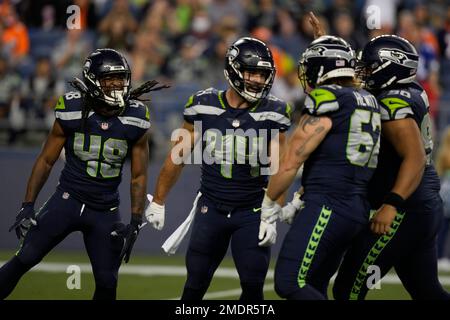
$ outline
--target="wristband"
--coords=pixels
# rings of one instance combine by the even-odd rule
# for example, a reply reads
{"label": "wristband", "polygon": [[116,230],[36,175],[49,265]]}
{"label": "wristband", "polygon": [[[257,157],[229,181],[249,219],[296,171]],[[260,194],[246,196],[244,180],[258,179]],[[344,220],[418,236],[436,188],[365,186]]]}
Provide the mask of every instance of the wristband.
{"label": "wristband", "polygon": [[33,209],[34,205],[34,202],[23,202],[21,208],[32,207]]}
{"label": "wristband", "polygon": [[130,223],[132,225],[138,226],[142,224],[142,214],[138,214],[132,213]]}
{"label": "wristband", "polygon": [[398,194],[393,192],[389,192],[385,197],[383,203],[391,205],[398,209],[398,208],[403,206],[405,202],[405,200]]}

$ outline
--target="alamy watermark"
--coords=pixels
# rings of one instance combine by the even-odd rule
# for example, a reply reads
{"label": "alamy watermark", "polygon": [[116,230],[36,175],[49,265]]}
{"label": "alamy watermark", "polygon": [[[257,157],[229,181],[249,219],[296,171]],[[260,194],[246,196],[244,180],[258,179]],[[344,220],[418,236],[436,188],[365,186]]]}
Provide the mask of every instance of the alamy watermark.
{"label": "alamy watermark", "polygon": [[66,21],[66,25],[67,29],[71,30],[76,29],[81,29],[81,10],[79,6],[77,5],[71,5],[67,7],[66,12],[69,15]]}
{"label": "alamy watermark", "polygon": [[369,290],[377,289],[377,290],[381,289],[381,271],[379,266],[377,265],[370,265],[367,270],[366,273],[367,275],[371,275],[367,278],[366,285]]}
{"label": "alamy watermark", "polygon": [[81,288],[81,268],[77,265],[69,265],[66,270],[66,273],[71,275],[67,278],[66,283],[67,289],[72,290],[77,289],[75,290],[80,290]]}
{"label": "alamy watermark", "polygon": [[194,121],[194,133],[188,130],[183,128],[175,130],[171,136],[171,141],[176,143],[172,149],[171,154],[171,159],[175,165],[186,164],[204,164],[209,165],[216,164],[221,166],[221,173],[226,177],[231,177],[231,174],[233,165],[238,165],[247,164],[254,168],[254,175],[271,175],[277,173],[279,166],[279,129],[250,129],[244,130],[239,128],[233,129],[226,129],[224,135],[220,130],[212,128],[202,132],[202,121]]}
{"label": "alamy watermark", "polygon": [[366,9],[366,25],[369,30],[380,29],[381,29],[381,10],[379,6],[375,5],[369,5]]}

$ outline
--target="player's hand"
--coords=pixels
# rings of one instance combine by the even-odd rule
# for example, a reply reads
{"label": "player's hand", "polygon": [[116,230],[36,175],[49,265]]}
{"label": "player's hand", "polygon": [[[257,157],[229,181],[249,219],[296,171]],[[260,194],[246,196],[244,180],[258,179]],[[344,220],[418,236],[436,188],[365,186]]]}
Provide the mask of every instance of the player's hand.
{"label": "player's hand", "polygon": [[9,233],[15,228],[16,235],[19,240],[23,240],[26,234],[32,225],[37,225],[37,221],[35,219],[34,202],[23,202],[20,210],[17,216],[16,215],[16,220],[14,224],[9,228]]}
{"label": "player's hand", "polygon": [[271,223],[261,220],[259,228],[259,232],[258,239],[261,241],[257,244],[262,247],[270,246],[276,243],[277,232],[276,229],[276,222]]}
{"label": "player's hand", "polygon": [[157,230],[162,230],[164,226],[165,218],[165,207],[164,205],[160,205],[156,203],[153,201],[149,200],[150,202],[149,206],[146,208],[145,213],[146,218],[149,223]]}
{"label": "player's hand", "polygon": [[276,221],[278,218],[281,211],[281,206],[277,203],[271,199],[265,193],[261,208],[260,224],[258,238],[261,241],[257,244],[260,246],[269,246],[275,243],[277,234],[276,229]]}
{"label": "player's hand", "polygon": [[292,201],[287,203],[282,209],[279,215],[281,221],[285,222],[291,225],[296,215],[303,205],[304,202],[300,199],[302,193],[296,192],[295,191]]}
{"label": "player's hand", "polygon": [[129,261],[134,244],[138,236],[140,229],[147,223],[142,223],[142,215],[132,214],[131,220],[129,224],[125,226],[122,222],[116,225],[115,230],[111,232],[111,236],[123,237],[123,244],[119,259],[119,261],[124,260],[126,264]]}
{"label": "player's hand", "polygon": [[379,235],[388,234],[390,231],[392,223],[394,220],[397,213],[397,209],[393,206],[387,204],[383,204],[381,208],[375,213],[371,221],[371,229],[374,233]]}
{"label": "player's hand", "polygon": [[308,20],[311,25],[313,29],[314,37],[314,39],[316,39],[324,35],[325,35],[325,31],[320,23],[320,22],[314,14],[313,12],[309,12],[309,16]]}

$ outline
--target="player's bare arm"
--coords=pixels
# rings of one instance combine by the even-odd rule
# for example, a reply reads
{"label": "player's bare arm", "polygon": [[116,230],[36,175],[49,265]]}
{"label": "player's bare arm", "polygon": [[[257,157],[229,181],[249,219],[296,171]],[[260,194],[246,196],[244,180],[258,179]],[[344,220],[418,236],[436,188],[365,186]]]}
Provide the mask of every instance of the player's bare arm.
{"label": "player's bare arm", "polygon": [[178,179],[184,166],[184,162],[179,164],[174,163],[173,154],[174,150],[179,150],[175,156],[182,158],[186,157],[188,155],[183,154],[183,150],[192,150],[195,141],[194,136],[194,125],[185,121],[182,127],[182,129],[188,130],[190,134],[190,138],[188,139],[181,137],[175,142],[171,150],[168,154],[166,158],[157,180],[155,193],[153,201],[162,206],[165,202],[166,197],[169,192]]}
{"label": "player's bare arm", "polygon": [[147,171],[149,159],[148,139],[147,134],[144,134],[134,145],[132,149],[131,160],[131,184],[130,188],[131,198],[131,210],[132,214],[142,215],[144,209],[146,196],[147,178]]}
{"label": "player's bare arm", "polygon": [[401,120],[385,122],[382,125],[382,130],[383,134],[395,148],[398,154],[403,160],[401,164],[397,178],[392,191],[400,195],[403,199],[407,199],[416,189],[421,181],[426,163],[426,157],[425,150],[423,146],[421,134],[415,121],[411,118]]}
{"label": "player's bare arm", "polygon": [[[419,128],[412,118],[385,122],[382,125],[382,131],[384,135],[394,147],[399,156],[403,159],[401,163],[397,177],[394,186],[391,191],[405,200],[415,191],[421,181],[426,163],[426,157]],[[397,209],[392,205],[388,204],[384,204],[377,212],[372,221],[371,230],[377,234],[385,234],[390,231],[390,227],[397,213]]]}
{"label": "player's bare arm", "polygon": [[314,35],[314,39],[316,39],[326,34],[324,29],[317,17],[315,16],[313,12],[309,12],[309,16],[308,20],[311,25],[312,26]]}
{"label": "player's bare arm", "polygon": [[293,135],[290,139],[290,142],[280,161],[280,167],[278,173],[270,178],[267,193],[270,199],[277,199],[289,186],[293,181],[298,170],[303,163],[307,160],[309,156],[320,144],[332,127],[332,122],[330,118],[324,116],[318,117],[304,114],[300,119],[297,127]]}
{"label": "player's bare arm", "polygon": [[[287,140],[285,132],[281,132],[280,134],[279,132],[278,145],[278,151],[279,149],[278,155],[278,159],[275,161],[279,161],[277,162],[281,163],[281,160],[284,153],[287,149]],[[276,202],[281,206],[285,205],[286,197],[287,189],[281,196],[276,199]]]}
{"label": "player's bare arm", "polygon": [[66,140],[62,127],[57,121],[55,121],[46,141],[44,146],[33,167],[32,172],[28,181],[24,202],[34,202],[43,186],[47,180],[53,166],[60,154]]}

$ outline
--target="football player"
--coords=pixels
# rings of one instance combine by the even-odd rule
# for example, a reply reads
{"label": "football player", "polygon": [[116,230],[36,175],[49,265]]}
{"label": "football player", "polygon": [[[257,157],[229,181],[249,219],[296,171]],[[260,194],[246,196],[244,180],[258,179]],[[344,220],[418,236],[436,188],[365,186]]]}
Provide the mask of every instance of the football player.
{"label": "football player", "polygon": [[[209,286],[215,271],[221,262],[230,244],[233,257],[240,279],[242,291],[241,299],[263,299],[263,286],[270,260],[270,245],[274,243],[276,238],[276,222],[269,222],[260,231],[259,224],[260,207],[267,181],[267,162],[261,160],[262,146],[284,144],[285,132],[290,126],[291,106],[269,94],[276,72],[272,55],[265,43],[253,38],[245,37],[239,39],[229,47],[225,59],[225,76],[230,87],[224,91],[211,88],[198,92],[190,97],[184,109],[184,128],[191,133],[188,139],[189,151],[193,148],[196,134],[203,137],[201,142],[205,155],[202,159],[202,170],[200,192],[194,204],[196,209],[189,246],[186,254],[187,278],[182,296],[184,300],[201,300]],[[166,197],[180,175],[183,165],[174,161],[174,154],[179,155],[178,148],[183,142],[179,140],[167,157],[158,177],[153,201],[145,212],[149,221],[156,228],[161,229],[163,225]],[[195,126],[202,127],[196,133]]]}
{"label": "football player", "polygon": [[360,77],[365,88],[375,94],[381,106],[382,134],[380,154],[378,166],[369,187],[369,198],[371,206],[376,211],[369,226],[356,240],[346,255],[338,274],[333,290],[336,299],[364,299],[368,291],[367,279],[372,275],[370,267],[376,266],[383,277],[393,266],[404,286],[413,299],[450,299],[449,295],[439,283],[437,271],[437,244],[436,239],[443,216],[442,200],[439,195],[440,182],[433,166],[431,157],[433,148],[432,132],[428,98],[424,90],[415,80],[419,59],[416,49],[406,39],[393,35],[382,35],[371,40],[362,50],[360,60]]}
{"label": "football player", "polygon": [[281,214],[281,207],[274,201],[289,187],[295,178],[298,169],[304,163],[302,179],[303,193],[303,208],[295,217],[282,245],[275,269],[275,291],[283,298],[294,300],[313,300],[327,299],[327,288],[330,279],[337,269],[342,257],[352,241],[369,221],[369,204],[366,197],[369,180],[372,176],[377,163],[381,125],[379,106],[375,97],[366,91],[359,88],[354,78],[356,61],[354,53],[349,44],[339,37],[323,36],[313,41],[304,52],[299,62],[299,78],[307,94],[304,111],[283,155],[278,173],[271,177],[262,204],[261,225],[274,220]]}
{"label": "football player", "polygon": [[[72,83],[79,91],[69,92],[59,98],[55,108],[56,120],[44,146],[34,165],[27,187],[23,205],[10,231],[14,229],[21,242],[21,247],[15,256],[0,268],[0,299],[7,297],[24,274],[43,259],[45,255],[72,232],[81,231],[92,266],[96,285],[93,299],[115,299],[119,266],[123,258],[128,263],[134,242],[142,225],[142,215],[145,203],[148,157],[147,131],[150,126],[148,108],[136,98],[156,84],[151,80],[132,92],[130,86],[131,71],[123,54],[111,49],[97,49],[87,57],[83,70],[83,80],[75,79]],[[121,172],[127,155],[131,156],[131,218],[129,224],[124,225],[120,219],[118,186],[121,181]],[[66,161],[55,192],[36,213],[34,207],[36,199],[63,147]]]}

